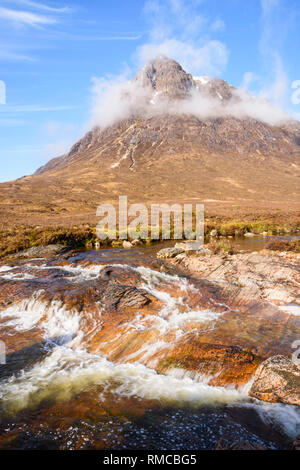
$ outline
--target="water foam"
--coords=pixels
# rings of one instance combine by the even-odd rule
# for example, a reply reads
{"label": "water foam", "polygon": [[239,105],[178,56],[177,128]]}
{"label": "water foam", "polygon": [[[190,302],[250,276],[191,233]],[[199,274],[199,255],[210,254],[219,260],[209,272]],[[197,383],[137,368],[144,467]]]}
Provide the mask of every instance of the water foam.
{"label": "water foam", "polygon": [[39,300],[44,291],[40,290],[34,293],[29,299],[25,299],[16,305],[13,305],[0,312],[1,326],[9,326],[15,328],[16,331],[27,331],[37,327],[43,330],[45,339],[55,336],[72,335],[79,331],[80,319],[78,312],[74,310],[67,310],[61,301],[54,300],[50,302],[46,302]]}
{"label": "water foam", "polygon": [[179,378],[173,375],[162,375],[138,363],[115,364],[101,356],[88,353],[81,349],[74,350],[64,346],[57,346],[40,362],[36,364],[28,371],[24,371],[18,376],[14,376],[2,383],[0,397],[4,410],[13,413],[29,407],[35,407],[44,399],[63,400],[68,400],[76,394],[88,389],[92,386],[100,385],[120,397],[138,397],[144,399],[157,400],[164,405],[187,406],[195,407],[204,406],[220,406],[224,405],[250,407],[259,414],[264,422],[279,427],[289,436],[293,438],[300,432],[300,410],[293,406],[287,405],[266,403],[250,398],[244,393],[231,388],[209,386],[205,381],[201,382],[196,381],[186,376]]}
{"label": "water foam", "polygon": [[36,406],[44,399],[68,399],[74,394],[84,390],[93,384],[110,386],[110,390],[120,396],[135,396],[147,399],[155,399],[167,404],[188,404],[196,406],[206,404],[222,404],[239,401],[245,398],[237,390],[227,390],[221,387],[212,387],[203,383],[197,383],[188,378],[182,380],[159,374],[141,364],[116,364],[109,361],[102,356],[90,354],[80,349],[74,350],[64,346],[58,346],[51,351],[47,357],[28,371],[23,371],[21,375],[12,377],[1,385],[0,398],[5,409],[16,412],[24,408]]}

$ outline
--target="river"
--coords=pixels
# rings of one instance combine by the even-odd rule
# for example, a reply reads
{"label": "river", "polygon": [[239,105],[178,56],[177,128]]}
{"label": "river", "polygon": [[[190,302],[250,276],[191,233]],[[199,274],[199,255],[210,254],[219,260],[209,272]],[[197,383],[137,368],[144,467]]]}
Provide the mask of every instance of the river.
{"label": "river", "polygon": [[[161,265],[155,258],[156,251],[169,243],[129,249],[80,250],[68,256],[54,259],[28,259],[0,266],[0,284],[2,304],[0,312],[0,339],[5,343],[7,355],[5,364],[0,365],[0,449],[188,449],[214,449],[220,440],[230,443],[244,441],[276,449],[288,448],[293,440],[300,432],[300,410],[294,406],[261,402],[248,396],[249,383],[209,386],[213,373],[186,373],[176,366],[162,374],[160,364],[171,348],[182,347],[190,338],[213,337],[227,325],[236,324],[237,312],[233,312],[225,305],[220,305],[212,295],[205,295],[203,286],[187,278],[161,271]],[[266,241],[257,237],[256,240],[240,241],[242,249],[260,249]],[[118,305],[110,303],[120,285],[127,287],[126,293],[118,294]],[[134,300],[141,304],[130,305],[132,292],[135,286],[142,290],[139,298],[134,290]],[[260,340],[268,337],[262,328]],[[148,297],[154,301],[149,303],[142,301]]]}

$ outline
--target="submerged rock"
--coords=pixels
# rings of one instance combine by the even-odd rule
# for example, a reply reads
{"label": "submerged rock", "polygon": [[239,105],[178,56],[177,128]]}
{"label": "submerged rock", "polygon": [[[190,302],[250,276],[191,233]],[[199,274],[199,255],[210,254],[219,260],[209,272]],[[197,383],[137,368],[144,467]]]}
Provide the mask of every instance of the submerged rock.
{"label": "submerged rock", "polygon": [[275,402],[281,402],[296,405],[300,405],[300,366],[295,364],[288,358],[284,356],[278,355],[270,358],[263,362],[258,368],[254,377],[254,381],[250,390],[249,395],[264,401]]}

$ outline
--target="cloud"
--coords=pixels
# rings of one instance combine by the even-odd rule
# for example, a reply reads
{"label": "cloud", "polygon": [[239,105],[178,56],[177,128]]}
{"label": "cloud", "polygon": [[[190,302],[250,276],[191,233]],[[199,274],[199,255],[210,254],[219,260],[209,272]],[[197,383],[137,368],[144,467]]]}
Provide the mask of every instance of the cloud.
{"label": "cloud", "polygon": [[10,2],[19,4],[27,6],[35,9],[42,10],[50,12],[61,13],[68,12],[72,10],[71,8],[66,6],[64,7],[57,8],[53,7],[40,3],[28,0],[11,0]]}
{"label": "cloud", "polygon": [[195,8],[200,2],[193,1],[188,3],[181,0],[148,0],[145,5],[144,11],[146,19],[149,25],[149,32],[147,42],[138,48],[136,52],[135,57],[139,66],[143,65],[147,61],[152,59],[162,54],[177,60],[186,69],[190,72],[197,75],[201,74],[218,75],[222,73],[228,61],[229,52],[225,44],[215,38],[210,37],[211,32],[216,32],[225,27],[224,22],[219,18],[211,20],[203,15],[199,14],[199,9]]}
{"label": "cloud", "polygon": [[[93,79],[93,95],[92,120],[90,124],[99,126],[103,129],[118,122],[141,114],[147,117],[159,114],[191,114],[201,119],[209,119],[231,116],[240,119],[252,118],[273,125],[285,122],[291,118],[278,105],[285,93],[287,84],[285,72],[279,56],[270,43],[272,22],[270,16],[278,2],[274,0],[263,0],[261,51],[272,50],[272,61],[275,78],[257,97],[252,96],[246,91],[253,81],[259,81],[260,77],[252,72],[246,72],[243,77],[242,89],[232,90],[233,98],[228,101],[217,96],[213,97],[194,86],[191,91],[190,96],[185,99],[169,101],[167,97],[152,89],[142,87],[140,82],[128,80],[134,74],[129,70],[119,76]],[[145,6],[145,14],[150,26],[147,42],[137,48],[135,56],[139,67],[159,56],[165,56],[177,60],[187,72],[193,75],[217,75],[225,68],[228,61],[229,52],[225,44],[210,35],[212,31],[222,30],[225,26],[220,18],[212,20],[199,14],[194,7],[195,2],[186,3],[181,0],[148,0]],[[273,105],[267,98],[273,99]]]}
{"label": "cloud", "polygon": [[251,83],[252,83],[258,80],[259,78],[255,73],[251,72],[246,72],[245,74],[244,72],[241,88],[248,90]]}
{"label": "cloud", "polygon": [[150,92],[139,84],[128,80],[128,70],[119,76],[104,78],[93,78],[93,94],[92,117],[91,124],[105,128],[117,122],[135,115],[142,111],[146,102],[150,100],[151,96]]}
{"label": "cloud", "polygon": [[228,52],[226,46],[219,41],[214,40],[208,41],[203,46],[197,46],[192,42],[179,40],[172,38],[159,43],[148,43],[138,48],[138,53],[141,63],[144,63],[158,56],[163,55],[175,59],[182,65],[184,69],[196,74],[213,75],[217,75],[226,66],[228,59]]}
{"label": "cloud", "polygon": [[103,129],[123,120],[142,116],[146,118],[162,114],[190,114],[202,120],[224,117],[234,117],[240,119],[252,118],[273,125],[284,123],[291,118],[279,107],[274,105],[264,98],[251,96],[245,89],[232,89],[232,99],[226,100],[220,95],[218,89],[215,96],[210,95],[201,87],[197,86],[195,82],[189,93],[185,99],[170,99],[159,91],[142,85],[143,80],[134,80],[128,81],[126,75],[112,78],[93,79],[93,91],[94,95],[91,125],[98,126]]}
{"label": "cloud", "polygon": [[6,106],[0,107],[0,114],[1,112],[8,113],[29,113],[40,112],[61,111],[75,109],[78,107],[76,106],[62,105],[56,106],[52,106],[30,105],[17,105],[13,106],[9,105],[4,105]]}
{"label": "cloud", "polygon": [[10,61],[34,61],[36,60],[32,57],[27,55],[21,54],[18,53],[11,49],[2,47],[1,49],[0,47],[0,59],[2,59]]}
{"label": "cloud", "polygon": [[56,23],[56,20],[53,18],[48,16],[35,14],[30,12],[24,11],[13,10],[5,8],[0,7],[0,18],[10,21],[16,24],[24,24],[32,26],[51,24]]}
{"label": "cloud", "polygon": [[262,28],[260,42],[260,52],[267,72],[264,86],[261,90],[260,95],[283,107],[287,107],[289,102],[290,82],[281,57],[280,52],[281,44],[288,26],[288,15],[283,15],[281,8],[281,4],[279,0],[261,0],[261,22]]}

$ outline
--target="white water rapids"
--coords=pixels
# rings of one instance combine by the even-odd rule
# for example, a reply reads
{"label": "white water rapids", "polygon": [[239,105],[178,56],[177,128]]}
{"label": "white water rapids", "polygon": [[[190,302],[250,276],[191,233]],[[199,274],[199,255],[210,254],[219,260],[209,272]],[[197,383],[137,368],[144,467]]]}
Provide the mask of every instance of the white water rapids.
{"label": "white water rapids", "polygon": [[[31,298],[27,299],[0,312],[0,328],[9,327],[17,332],[28,331],[38,327],[47,343],[53,337],[66,337],[64,344],[52,344],[46,356],[32,366],[0,382],[0,400],[4,410],[14,413],[23,409],[35,407],[44,399],[68,399],[92,385],[102,384],[118,396],[136,396],[141,398],[158,400],[162,403],[180,406],[216,406],[225,404],[244,407],[250,407],[257,411],[265,422],[274,423],[282,428],[287,435],[294,437],[300,433],[300,410],[293,406],[260,402],[247,396],[247,387],[237,390],[232,387],[214,387],[207,384],[205,378],[200,382],[186,376],[181,377],[172,370],[169,375],[162,375],[138,362],[113,363],[99,354],[91,354],[86,350],[83,339],[85,334],[81,327],[82,318],[76,310],[67,310],[60,301],[45,302],[40,299],[42,291],[36,291]],[[206,310],[195,310],[184,304],[182,296],[174,297],[166,290],[168,285],[176,286],[181,293],[193,292],[194,286],[186,279],[160,273],[149,268],[139,267],[134,269],[140,274],[142,281],[141,287],[161,301],[163,305],[158,315],[142,317],[138,314],[128,329],[158,328],[161,334],[154,343],[144,345],[144,354],[149,353],[149,348],[160,348],[166,345],[160,336],[174,330],[176,339],[185,334],[185,326],[190,322],[202,324],[204,328],[213,328],[215,322],[222,320],[222,312],[218,313]],[[55,266],[55,268],[72,274],[67,278],[71,282],[79,282],[99,276],[103,265],[88,267]],[[28,266],[29,275],[34,277],[34,272],[45,268],[45,266]],[[5,276],[9,275],[10,267],[2,267],[1,272]],[[96,324],[101,329],[101,305]],[[18,277],[13,275],[10,280],[14,282]]]}

